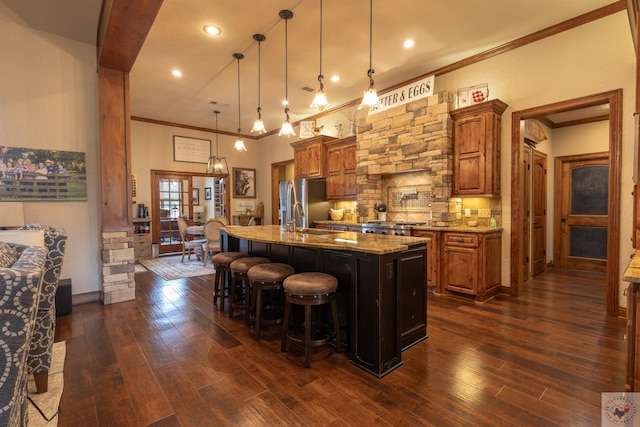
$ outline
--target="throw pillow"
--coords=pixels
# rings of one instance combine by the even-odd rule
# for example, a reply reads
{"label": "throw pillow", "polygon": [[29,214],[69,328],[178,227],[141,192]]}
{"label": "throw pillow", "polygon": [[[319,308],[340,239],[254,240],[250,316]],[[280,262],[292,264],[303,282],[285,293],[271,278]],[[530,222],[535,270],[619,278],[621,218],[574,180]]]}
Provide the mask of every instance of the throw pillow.
{"label": "throw pillow", "polygon": [[12,266],[16,262],[18,258],[18,252],[11,246],[7,242],[0,241],[0,268],[8,268]]}

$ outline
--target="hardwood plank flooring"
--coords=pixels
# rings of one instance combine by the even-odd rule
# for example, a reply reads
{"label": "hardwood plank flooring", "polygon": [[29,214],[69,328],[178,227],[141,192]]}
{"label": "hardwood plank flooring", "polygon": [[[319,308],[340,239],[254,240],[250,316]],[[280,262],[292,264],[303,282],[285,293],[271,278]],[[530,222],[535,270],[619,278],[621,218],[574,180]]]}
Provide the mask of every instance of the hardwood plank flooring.
{"label": "hardwood plank flooring", "polygon": [[58,426],[337,426],[599,426],[601,392],[624,391],[625,343],[625,320],[605,317],[605,275],[551,270],[525,283],[521,298],[499,296],[482,304],[451,296],[428,294],[428,339],[403,352],[404,365],[380,380],[350,364],[346,355],[324,348],[314,350],[310,369],[304,369],[302,351],[280,352],[280,330],[274,326],[265,327],[260,342],[253,340],[253,329],[245,327],[241,311],[232,319],[212,305],[212,276],[166,281],[150,272],[136,273],[136,300],[108,306],[97,303],[74,306],[72,314],[58,318],[56,340],[67,340],[63,393]]}

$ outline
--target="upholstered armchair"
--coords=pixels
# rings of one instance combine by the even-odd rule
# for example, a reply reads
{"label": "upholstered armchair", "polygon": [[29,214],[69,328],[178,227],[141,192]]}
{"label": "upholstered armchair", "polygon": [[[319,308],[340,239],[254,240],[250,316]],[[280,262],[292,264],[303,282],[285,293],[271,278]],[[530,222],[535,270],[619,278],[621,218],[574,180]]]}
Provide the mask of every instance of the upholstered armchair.
{"label": "upholstered armchair", "polygon": [[37,393],[45,393],[48,389],[48,376],[51,365],[52,350],[54,341],[56,317],[55,298],[61,272],[67,237],[65,229],[39,224],[28,224],[20,228],[20,230],[44,230],[44,241],[47,252],[44,275],[35,328],[30,347],[28,361],[29,373],[33,373],[35,381]]}
{"label": "upholstered armchair", "polygon": [[[30,345],[35,327],[38,303],[46,259],[46,251],[43,247],[17,245],[0,242],[0,326],[0,346],[2,353],[0,360],[0,426],[21,427],[27,425],[28,414],[27,385],[28,372],[27,361]],[[7,256],[14,257],[9,261]]]}

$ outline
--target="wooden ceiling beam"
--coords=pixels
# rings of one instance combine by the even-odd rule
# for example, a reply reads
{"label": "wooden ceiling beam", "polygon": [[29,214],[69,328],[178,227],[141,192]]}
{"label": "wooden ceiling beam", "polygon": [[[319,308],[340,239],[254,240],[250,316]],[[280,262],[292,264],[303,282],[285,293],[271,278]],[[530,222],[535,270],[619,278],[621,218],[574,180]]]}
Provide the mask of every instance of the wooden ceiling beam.
{"label": "wooden ceiling beam", "polygon": [[98,65],[117,70],[129,72],[132,68],[162,4],[164,0],[105,0],[102,8],[98,33]]}

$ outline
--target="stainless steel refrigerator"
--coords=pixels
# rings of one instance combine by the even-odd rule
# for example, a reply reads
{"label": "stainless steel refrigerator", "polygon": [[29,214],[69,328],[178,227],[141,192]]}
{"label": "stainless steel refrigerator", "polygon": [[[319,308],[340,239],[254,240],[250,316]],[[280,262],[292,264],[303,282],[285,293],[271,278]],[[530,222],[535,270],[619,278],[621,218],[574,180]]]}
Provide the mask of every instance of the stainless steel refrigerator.
{"label": "stainless steel refrigerator", "polygon": [[285,225],[293,219],[293,209],[297,201],[300,203],[304,214],[296,224],[297,227],[306,228],[314,226],[314,221],[324,220],[328,220],[329,209],[333,207],[333,202],[326,202],[326,184],[325,180],[317,180],[295,179],[294,180],[280,181],[280,202],[279,217],[281,225]]}

